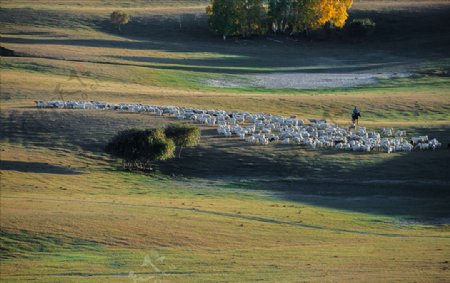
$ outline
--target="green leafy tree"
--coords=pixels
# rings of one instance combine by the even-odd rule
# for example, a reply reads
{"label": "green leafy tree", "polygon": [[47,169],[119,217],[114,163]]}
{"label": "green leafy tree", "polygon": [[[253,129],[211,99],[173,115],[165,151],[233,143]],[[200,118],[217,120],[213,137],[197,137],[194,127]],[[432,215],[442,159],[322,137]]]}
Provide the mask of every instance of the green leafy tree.
{"label": "green leafy tree", "polygon": [[117,24],[119,32],[120,30],[121,32],[121,25],[124,25],[128,23],[130,18],[128,14],[122,11],[115,11],[111,13],[110,18],[110,19],[113,24]]}
{"label": "green leafy tree", "polygon": [[240,17],[239,22],[239,32],[245,37],[255,34],[260,35],[266,33],[267,30],[266,25],[266,10],[264,7],[262,0],[244,0],[240,1],[239,10],[240,11],[239,16]]}
{"label": "green leafy tree", "polygon": [[189,124],[177,123],[175,124],[171,124],[166,127],[165,132],[166,136],[174,141],[175,145],[179,148],[178,154],[178,158],[181,158],[182,147],[189,147],[194,146],[198,144],[201,136],[201,131],[199,127]]}
{"label": "green leafy tree", "polygon": [[271,29],[275,32],[280,32],[284,33],[289,27],[289,21],[292,13],[292,9],[293,1],[291,0],[269,0],[268,5],[268,16],[271,21]]}
{"label": "green leafy tree", "polygon": [[124,166],[128,165],[132,165],[131,167],[145,168],[153,161],[165,160],[174,157],[175,145],[173,141],[165,136],[164,129],[151,129],[147,130],[135,129],[128,129],[120,132],[110,140],[105,149],[106,152],[123,159],[124,161]]}
{"label": "green leafy tree", "polygon": [[215,0],[211,0],[211,4],[206,9],[207,14],[209,17],[208,21],[212,31],[223,36],[224,40],[225,40],[227,36],[236,35],[238,31],[237,27],[238,15],[237,0],[221,0],[223,1]]}
{"label": "green leafy tree", "polygon": [[213,32],[222,35],[225,40],[227,36],[241,35],[245,37],[254,34],[262,34],[266,32],[266,26],[265,22],[266,12],[263,4],[263,0],[211,0],[211,4],[205,9],[209,17],[209,24]]}

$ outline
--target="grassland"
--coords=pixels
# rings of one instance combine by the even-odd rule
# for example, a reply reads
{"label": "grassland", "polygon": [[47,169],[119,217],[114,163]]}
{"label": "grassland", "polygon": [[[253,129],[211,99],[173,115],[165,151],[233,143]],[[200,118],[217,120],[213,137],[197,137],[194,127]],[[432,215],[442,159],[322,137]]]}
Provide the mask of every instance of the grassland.
{"label": "grassland", "polygon": [[[157,282],[231,282],[254,281],[285,282],[379,282],[394,281],[445,282],[449,280],[450,233],[449,184],[450,151],[379,154],[359,154],[309,150],[305,148],[279,145],[264,147],[246,145],[233,138],[217,137],[213,128],[203,127],[201,145],[185,150],[182,158],[156,164],[152,175],[123,172],[120,162],[103,153],[103,146],[118,130],[133,127],[155,127],[170,123],[170,119],[137,114],[102,111],[39,110],[32,107],[35,99],[80,99],[174,105],[299,115],[304,118],[323,117],[341,124],[347,123],[349,110],[356,104],[364,110],[362,124],[369,127],[396,126],[415,134],[428,134],[445,142],[450,138],[449,53],[448,4],[441,1],[357,1],[350,17],[371,16],[379,25],[372,38],[363,43],[293,41],[280,36],[282,44],[264,38],[224,41],[208,33],[203,14],[206,1],[90,1],[78,6],[74,1],[2,1],[0,13],[1,45],[20,53],[21,57],[1,57],[1,128],[0,279],[10,282],[33,280],[44,282]],[[308,90],[248,88],[216,88],[205,84],[204,79],[233,78],[244,74],[295,72],[385,72],[414,72],[412,77],[381,81],[364,87]],[[134,16],[120,34],[105,22],[112,9],[125,9]]]}

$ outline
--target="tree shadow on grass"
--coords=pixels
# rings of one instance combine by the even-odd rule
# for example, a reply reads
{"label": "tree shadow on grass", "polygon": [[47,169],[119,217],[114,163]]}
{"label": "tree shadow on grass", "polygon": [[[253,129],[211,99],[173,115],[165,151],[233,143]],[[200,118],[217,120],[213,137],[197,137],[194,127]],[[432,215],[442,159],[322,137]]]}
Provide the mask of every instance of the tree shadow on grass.
{"label": "tree shadow on grass", "polygon": [[0,160],[0,170],[11,171],[17,171],[27,173],[59,174],[66,175],[73,175],[84,174],[67,167],[63,167],[47,163],[41,162],[28,162],[22,161],[4,160]]}
{"label": "tree shadow on grass", "polygon": [[[364,12],[352,10],[351,17],[367,17],[376,19],[377,27],[374,37],[369,41],[355,45],[341,41],[310,42],[304,39],[297,42],[285,37],[278,37],[279,44],[263,37],[250,40],[235,39],[224,42],[209,31],[205,15],[199,17],[192,14],[168,16],[154,15],[143,17],[134,17],[132,21],[123,27],[123,31],[119,34],[114,26],[107,20],[91,17],[81,17],[76,19],[86,25],[108,34],[123,37],[116,40],[67,38],[37,34],[33,38],[29,38],[26,32],[22,38],[18,32],[4,33],[1,41],[6,43],[67,45],[138,50],[160,50],[166,52],[207,52],[228,55],[220,59],[214,58],[198,59],[172,59],[156,57],[119,57],[129,61],[129,65],[153,64],[151,68],[178,70],[242,74],[252,72],[268,72],[257,68],[284,68],[304,66],[312,67],[316,66],[329,67],[331,71],[344,72],[355,72],[381,68],[397,67],[425,57],[436,58],[436,53],[431,51],[436,47],[440,53],[449,41],[448,36],[442,36],[448,34],[448,6],[441,10]],[[4,15],[3,21],[8,23],[18,18],[39,20],[42,16],[36,18],[36,12],[28,9],[7,9],[9,16]],[[52,12],[45,12],[43,17],[51,22],[67,22],[66,17]],[[411,48],[410,39],[430,40],[426,49],[419,45]],[[433,43],[434,38],[426,39],[431,35],[439,34],[439,43]],[[240,67],[254,68],[254,70],[244,70]],[[269,70],[269,72],[281,72],[284,70]],[[68,14],[67,18],[74,18],[73,14]],[[400,45],[398,39],[406,41]]]}
{"label": "tree shadow on grass", "polygon": [[104,151],[104,147],[110,138],[115,135],[118,131],[135,127],[143,127],[147,128],[156,127],[168,122],[163,119],[154,117],[150,118],[146,115],[138,115],[135,113],[118,112],[124,114],[119,116],[117,111],[100,111],[48,109],[37,109],[31,110],[25,109],[21,110],[3,111],[0,114],[0,126],[2,133],[0,140],[25,146],[34,146],[45,147],[53,149],[59,149],[70,150],[76,152],[87,152],[101,155]]}
{"label": "tree shadow on grass", "polygon": [[[218,136],[215,127],[202,127],[202,140],[198,147],[184,149],[181,157],[156,164],[160,174],[180,177],[191,185],[194,179],[212,181],[226,188],[237,187],[243,190],[263,190],[272,194],[278,198],[330,208],[381,215],[407,216],[417,219],[440,218],[450,217],[450,175],[446,172],[450,166],[450,150],[444,149],[437,151],[416,152],[399,154],[371,153],[367,154],[343,152],[331,150],[314,150],[292,145],[274,145],[264,146],[252,145],[235,137],[229,138]],[[20,111],[3,111],[1,115],[2,140],[27,146],[39,146],[48,148],[69,150],[78,153],[86,153],[103,154],[103,148],[108,140],[120,130],[135,127],[158,127],[175,120],[160,117],[114,112],[110,111],[64,110],[22,110]],[[437,128],[410,128],[418,135],[428,134],[443,141],[450,138],[450,131],[448,127]],[[10,164],[8,168],[21,168],[30,172],[43,170],[38,163],[26,168],[25,164]],[[60,172],[55,168],[47,168],[47,172]]]}
{"label": "tree shadow on grass", "polygon": [[[316,43],[314,48],[301,50],[304,56],[298,56],[298,48],[289,43],[285,52],[282,56],[273,53],[273,49],[270,44],[263,48],[259,47],[256,40],[251,44],[255,46],[246,49],[236,46],[225,49],[222,43],[211,43],[209,47],[194,47],[186,49],[179,47],[169,48],[170,44],[166,44],[144,39],[129,41],[121,41],[94,39],[49,39],[9,37],[6,35],[2,37],[2,42],[9,43],[31,45],[37,44],[56,45],[68,45],[88,47],[95,47],[140,50],[161,50],[167,52],[206,52],[221,53],[225,57],[215,58],[184,59],[143,56],[102,56],[101,60],[83,59],[75,59],[65,58],[66,61],[95,63],[122,66],[137,66],[165,70],[188,71],[210,73],[239,74],[274,73],[311,73],[356,72],[368,71],[380,68],[393,68],[404,65],[406,61],[391,57],[367,58],[362,54],[363,59],[355,59],[354,54],[346,52],[338,54],[338,49],[329,50],[326,45]],[[322,48],[328,49],[326,57],[316,51]],[[60,59],[52,56],[40,56],[39,58]],[[19,56],[28,57],[26,53]],[[338,63],[334,58],[339,58]]]}
{"label": "tree shadow on grass", "polygon": [[376,164],[368,164],[351,168],[349,172],[341,174],[334,181],[327,178],[325,173],[324,180],[300,181],[261,182],[261,187],[274,191],[277,196],[283,199],[302,202],[325,207],[367,213],[413,218],[418,221],[440,223],[441,220],[448,224],[450,216],[450,178],[446,171],[450,166],[450,150],[443,149],[435,152],[416,152],[401,154]]}
{"label": "tree shadow on grass", "polygon": [[[271,146],[267,147],[253,146],[236,139],[230,139],[223,143],[217,141],[210,147],[202,146],[185,150],[181,159],[174,159],[160,163],[158,167],[161,173],[171,176],[179,176],[197,179],[202,179],[226,182],[225,187],[267,191],[277,198],[329,208],[374,214],[404,217],[425,222],[447,221],[450,216],[450,177],[445,170],[450,167],[450,150],[416,152],[392,155],[392,158],[381,159],[385,153],[363,154],[321,150],[315,151],[295,146]],[[368,158],[379,158],[378,162],[373,163],[362,161]],[[345,164],[347,159],[354,163]],[[227,139],[220,137],[216,139]],[[321,154],[327,152],[326,156]]]}

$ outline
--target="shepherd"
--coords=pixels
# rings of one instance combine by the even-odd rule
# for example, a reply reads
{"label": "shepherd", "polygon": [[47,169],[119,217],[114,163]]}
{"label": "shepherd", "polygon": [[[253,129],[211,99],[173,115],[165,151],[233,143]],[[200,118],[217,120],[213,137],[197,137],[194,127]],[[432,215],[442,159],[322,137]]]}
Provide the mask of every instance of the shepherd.
{"label": "shepherd", "polygon": [[356,121],[356,125],[358,125],[358,120],[361,115],[359,110],[358,110],[356,106],[355,106],[352,113],[352,122],[354,126]]}

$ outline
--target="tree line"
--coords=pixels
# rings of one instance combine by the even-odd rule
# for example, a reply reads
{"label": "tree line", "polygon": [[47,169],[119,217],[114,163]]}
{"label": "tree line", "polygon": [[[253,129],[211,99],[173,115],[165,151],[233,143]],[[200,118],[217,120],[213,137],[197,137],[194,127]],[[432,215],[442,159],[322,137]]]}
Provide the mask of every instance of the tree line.
{"label": "tree line", "polygon": [[209,17],[208,21],[211,29],[217,34],[222,35],[225,40],[227,36],[242,36],[261,35],[270,32],[288,34],[299,33],[320,28],[327,24],[334,27],[341,28],[343,27],[348,17],[348,10],[352,5],[352,0],[211,0],[211,4],[205,9]]}

